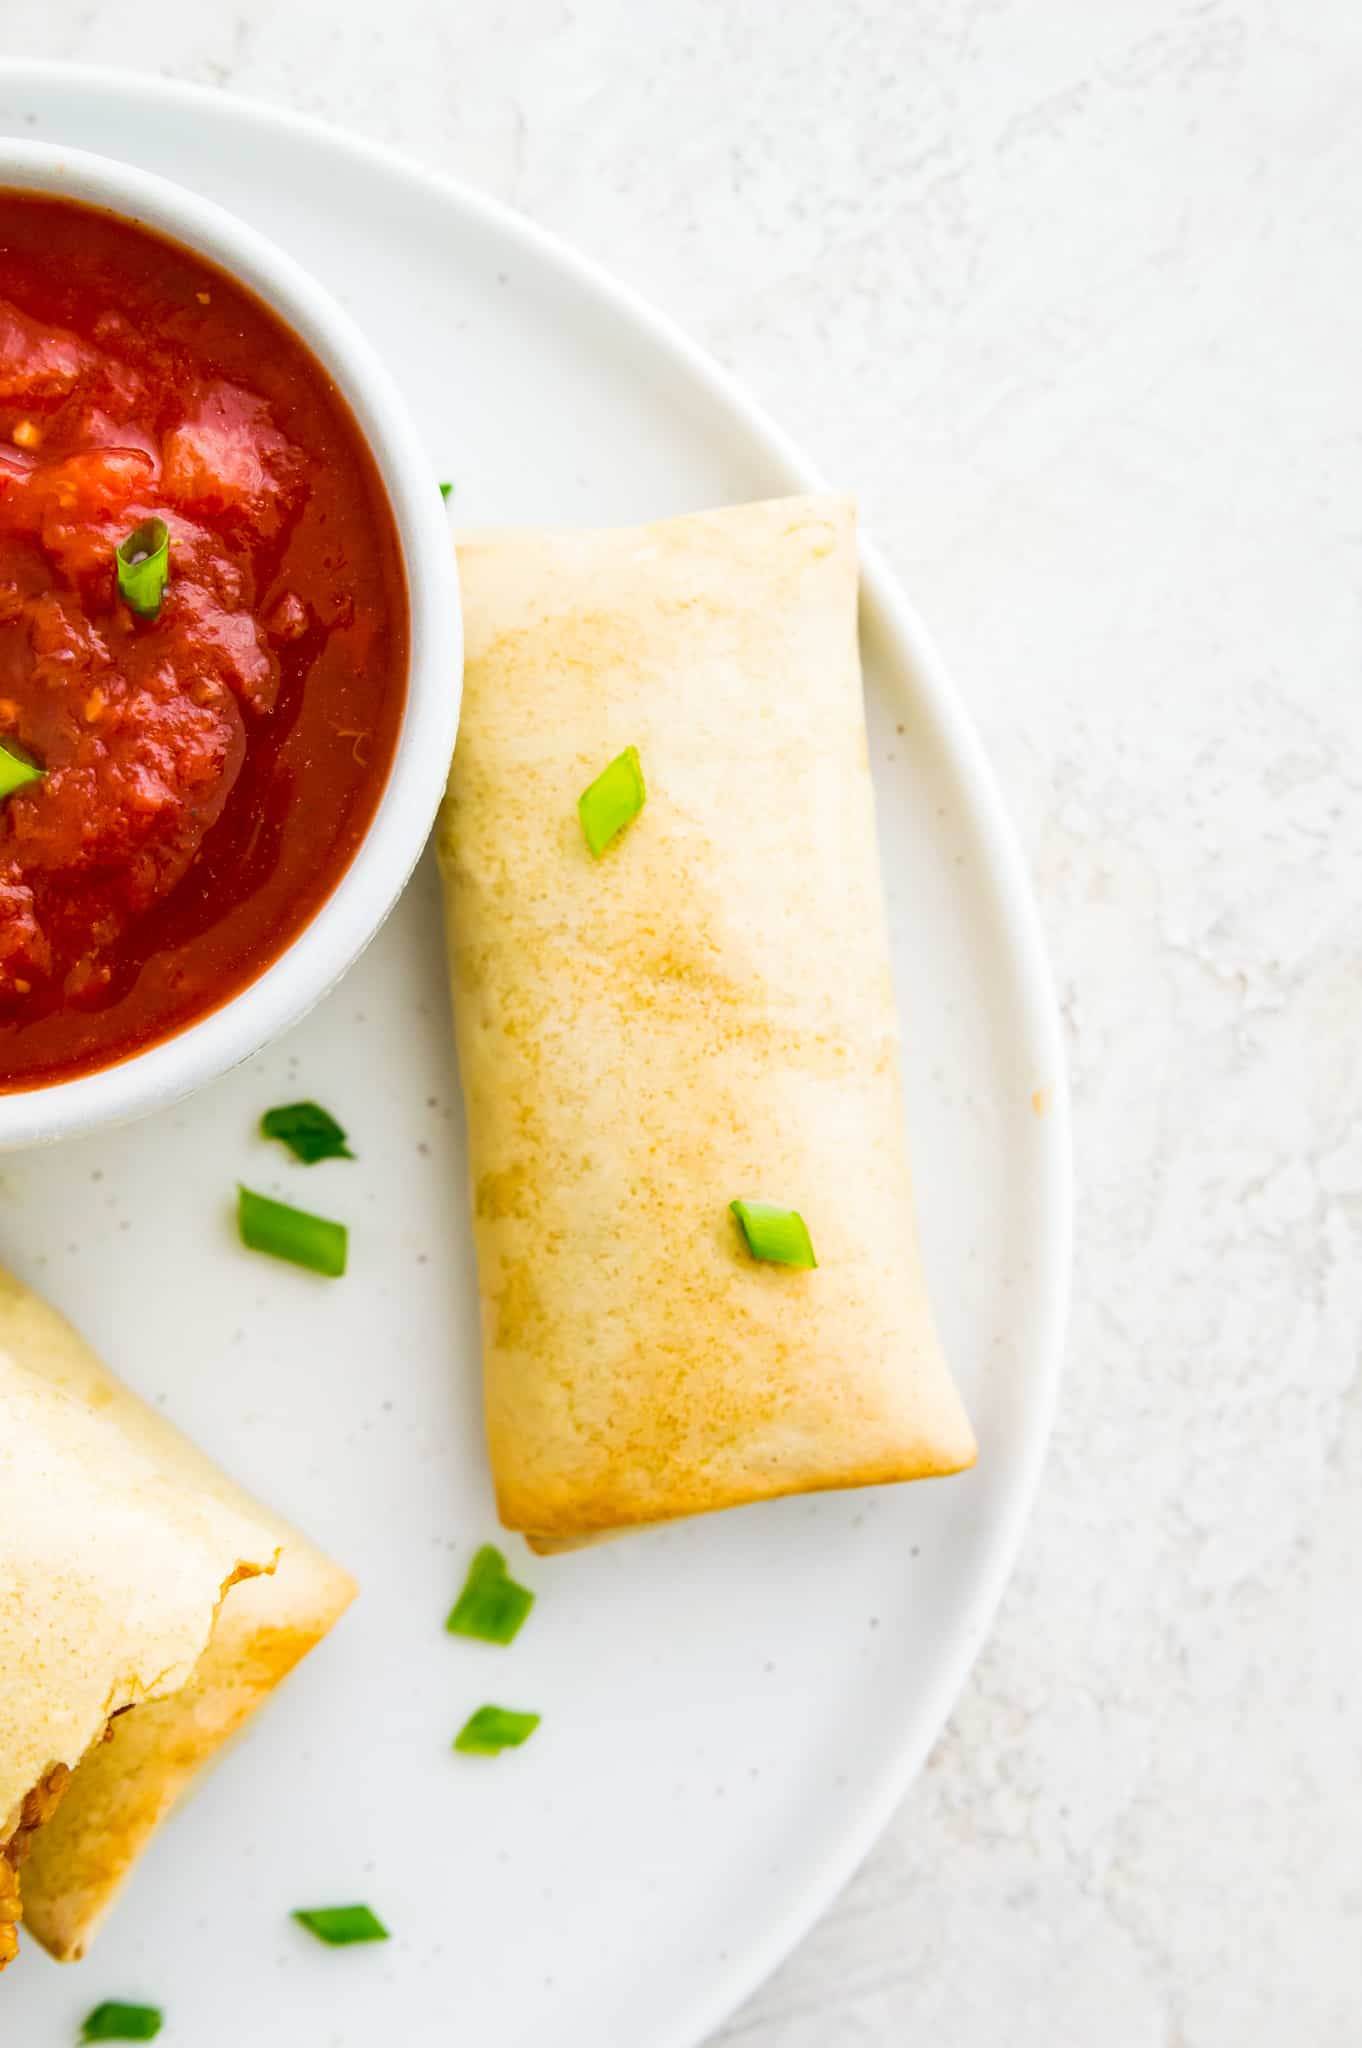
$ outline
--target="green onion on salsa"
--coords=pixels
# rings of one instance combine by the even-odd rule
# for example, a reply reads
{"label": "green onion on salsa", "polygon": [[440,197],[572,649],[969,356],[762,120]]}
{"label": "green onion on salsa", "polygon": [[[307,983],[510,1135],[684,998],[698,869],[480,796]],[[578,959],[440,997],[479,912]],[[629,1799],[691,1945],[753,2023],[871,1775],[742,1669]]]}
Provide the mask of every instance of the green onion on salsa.
{"label": "green onion on salsa", "polygon": [[249,1248],[289,1261],[326,1277],[341,1277],[346,1271],[349,1233],[345,1225],[270,1199],[239,1184],[238,1203],[238,1224],[242,1242]]}
{"label": "green onion on salsa", "polygon": [[45,771],[0,744],[0,799],[7,797],[16,791],[41,778]]}
{"label": "green onion on salsa", "polygon": [[261,1117],[262,1136],[282,1140],[302,1163],[311,1164],[334,1158],[355,1159],[349,1148],[345,1131],[327,1111],[314,1102],[304,1101],[269,1110]]}
{"label": "green onion on salsa", "polygon": [[114,2001],[104,2001],[87,2016],[82,2029],[81,2040],[82,2044],[107,2041],[149,2041],[157,2036],[163,2023],[163,2013],[157,2008]]}
{"label": "green onion on salsa", "polygon": [[168,576],[170,535],[166,523],[157,516],[140,522],[116,549],[116,569],[119,592],[131,609],[140,616],[154,619],[159,613]]}
{"label": "green onion on salsa", "polygon": [[613,840],[640,812],[646,800],[646,790],[637,748],[631,745],[625,748],[582,793],[578,805],[581,822],[592,855],[598,858]]}
{"label": "green onion on salsa", "polygon": [[817,1265],[810,1234],[803,1218],[797,1211],[768,1203],[733,1200],[730,1207],[740,1226],[749,1252],[757,1260],[798,1268],[812,1269]]}
{"label": "green onion on salsa", "polygon": [[504,1555],[492,1545],[484,1545],[477,1551],[470,1566],[465,1585],[445,1624],[448,1632],[502,1646],[512,1643],[533,1608],[536,1595],[510,1578]]}
{"label": "green onion on salsa", "polygon": [[488,1704],[477,1710],[466,1723],[454,1741],[453,1748],[463,1754],[493,1756],[499,1755],[504,1749],[522,1746],[540,1725],[541,1715],[511,1710]]}
{"label": "green onion on salsa", "polygon": [[366,1904],[351,1906],[295,1910],[292,1918],[329,1946],[341,1946],[390,1939],[389,1932]]}

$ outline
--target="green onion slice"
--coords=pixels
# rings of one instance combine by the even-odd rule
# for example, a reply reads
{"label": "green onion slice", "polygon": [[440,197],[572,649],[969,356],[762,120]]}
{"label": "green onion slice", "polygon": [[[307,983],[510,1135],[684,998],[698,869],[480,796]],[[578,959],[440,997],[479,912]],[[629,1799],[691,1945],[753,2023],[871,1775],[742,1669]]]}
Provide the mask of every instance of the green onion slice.
{"label": "green onion slice", "polygon": [[388,1931],[366,1904],[347,1906],[297,1910],[291,1917],[328,1945],[341,1946],[390,1939]]}
{"label": "green onion slice", "polygon": [[348,1237],[347,1226],[278,1202],[239,1185],[238,1220],[241,1239],[247,1247],[292,1262],[327,1277],[339,1277],[346,1272]]}
{"label": "green onion slice", "polygon": [[11,752],[0,744],[0,799],[7,797],[16,791],[41,778],[45,772],[29,761]]}
{"label": "green onion slice", "polygon": [[439,488],[442,499],[447,502],[451,496],[454,490],[454,486],[452,482],[446,481],[439,482]]}
{"label": "green onion slice", "polygon": [[154,619],[159,612],[169,571],[169,531],[163,519],[153,517],[140,523],[116,549],[116,571],[119,592],[131,609],[140,616]]}
{"label": "green onion slice", "polygon": [[266,1112],[261,1121],[262,1136],[282,1140],[300,1161],[310,1164],[333,1158],[353,1159],[344,1130],[328,1112],[315,1103],[306,1101],[279,1107]]}
{"label": "green onion slice", "polygon": [[815,1268],[817,1263],[809,1232],[803,1218],[797,1211],[769,1203],[734,1200],[729,1204],[741,1227],[748,1250],[758,1260],[799,1268]]}
{"label": "green onion slice", "polygon": [[84,2021],[81,2037],[82,2043],[109,2041],[147,2041],[156,2038],[163,2023],[162,2010],[152,2007],[107,2000],[95,2008]]}
{"label": "green onion slice", "polygon": [[580,796],[578,807],[584,833],[593,856],[599,857],[610,843],[640,812],[646,800],[646,790],[637,748],[631,745],[615,758]]}
{"label": "green onion slice", "polygon": [[538,1714],[513,1711],[493,1705],[484,1705],[473,1714],[455,1739],[453,1747],[458,1752],[471,1755],[496,1756],[506,1749],[522,1746],[540,1725],[541,1718]]}
{"label": "green onion slice", "polygon": [[494,1546],[484,1545],[475,1554],[463,1589],[445,1624],[449,1632],[494,1644],[509,1645],[514,1640],[533,1607],[536,1595],[510,1578],[504,1556]]}

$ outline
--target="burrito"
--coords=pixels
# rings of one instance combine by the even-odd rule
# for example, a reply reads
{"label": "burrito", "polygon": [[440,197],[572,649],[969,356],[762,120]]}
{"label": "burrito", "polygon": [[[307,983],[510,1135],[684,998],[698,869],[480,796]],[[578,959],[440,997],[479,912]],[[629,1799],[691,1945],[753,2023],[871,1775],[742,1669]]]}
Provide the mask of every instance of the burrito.
{"label": "burrito", "polygon": [[565,1548],[623,1529],[796,1492],[914,1479],[968,1467],[976,1448],[935,1332],[916,1247],[857,645],[857,569],[853,507],[838,497],[806,497],[702,513],[634,530],[471,537],[459,546],[467,657],[461,730],[438,832],[480,1279],[487,1432],[500,1516],[541,1550]]}
{"label": "burrito", "polygon": [[0,1272],[0,1969],[14,1957],[19,1921],[60,1960],[77,1959],[154,1831],[198,1772],[344,1610],[355,1593],[352,1581],[285,1523],[239,1490],[169,1424],[113,1378],[64,1319],[9,1276]]}

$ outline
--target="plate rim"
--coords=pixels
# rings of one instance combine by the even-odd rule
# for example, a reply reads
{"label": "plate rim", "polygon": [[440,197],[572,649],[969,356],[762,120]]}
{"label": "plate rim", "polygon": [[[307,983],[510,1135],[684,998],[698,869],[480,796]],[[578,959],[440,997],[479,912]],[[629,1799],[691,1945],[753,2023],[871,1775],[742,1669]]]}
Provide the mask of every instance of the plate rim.
{"label": "plate rim", "polygon": [[[1043,926],[1016,829],[974,723],[918,610],[875,543],[860,532],[862,605],[874,611],[912,672],[966,793],[1017,970],[1018,994],[1030,1038],[1041,1053],[1047,1093],[1037,1183],[1035,1395],[1025,1410],[1013,1484],[997,1513],[968,1617],[942,1655],[942,1670],[900,1738],[850,1801],[835,1844],[811,1862],[789,1902],[773,1916],[763,1939],[708,1973],[689,2009],[651,2037],[649,2048],[701,2048],[783,1963],[845,1888],[898,1809],[938,1739],[991,1632],[1001,1598],[1013,1572],[1038,1488],[1053,1423],[1065,1352],[1073,1258],[1074,1184],[1068,1065]],[[590,295],[687,374],[708,399],[728,409],[786,472],[795,491],[827,489],[821,473],[763,407],[685,330],[599,262],[505,202],[446,171],[427,167],[392,145],[375,141],[317,116],[221,87],[86,62],[0,57],[0,91],[63,86],[254,122],[354,160],[431,193]]]}

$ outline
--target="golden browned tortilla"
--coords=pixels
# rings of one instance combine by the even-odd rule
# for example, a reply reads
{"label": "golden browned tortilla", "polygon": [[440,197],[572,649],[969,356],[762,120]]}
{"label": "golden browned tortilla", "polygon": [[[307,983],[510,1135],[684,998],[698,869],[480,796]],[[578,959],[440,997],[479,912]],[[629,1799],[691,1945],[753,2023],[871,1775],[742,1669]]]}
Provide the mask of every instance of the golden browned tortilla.
{"label": "golden browned tortilla", "polygon": [[236,1487],[174,1429],[111,1376],[68,1323],[7,1274],[0,1277],[0,1968],[14,1955],[17,1918],[61,1960],[78,1957],[154,1830],[200,1768],[336,1619],[353,1596],[353,1582],[287,1525]]}
{"label": "golden browned tortilla", "polygon": [[[461,730],[439,834],[482,1296],[487,1426],[501,1518],[547,1550],[624,1528],[788,1493],[950,1473],[974,1461],[974,1440],[939,1347],[919,1267],[900,1100],[898,1042],[873,815],[856,636],[857,569],[852,505],[832,497],[786,500],[691,516],[636,530],[476,538],[459,547],[468,654]],[[603,857],[591,857],[577,813],[578,794],[628,744],[639,748],[647,805]],[[820,1264],[810,1272],[757,1263],[746,1252],[728,1204],[736,1196],[788,1205],[805,1216]]]}

